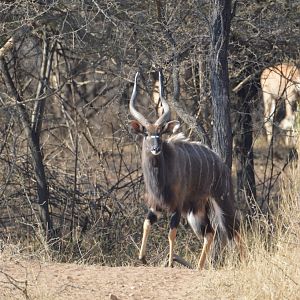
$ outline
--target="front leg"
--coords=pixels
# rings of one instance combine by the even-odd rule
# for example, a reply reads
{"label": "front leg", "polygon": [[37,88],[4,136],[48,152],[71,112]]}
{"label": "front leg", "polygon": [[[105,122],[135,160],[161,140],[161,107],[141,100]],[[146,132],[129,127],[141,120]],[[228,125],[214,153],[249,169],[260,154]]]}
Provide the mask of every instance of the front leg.
{"label": "front leg", "polygon": [[179,226],[181,216],[180,212],[177,211],[172,214],[170,222],[170,229],[168,237],[169,241],[169,260],[168,265],[169,267],[173,267],[173,257],[175,242],[177,230],[178,224]]}
{"label": "front leg", "polygon": [[139,255],[139,259],[141,260],[143,264],[146,264],[146,257],[145,259],[146,253],[146,249],[148,237],[151,229],[151,226],[157,221],[158,217],[157,213],[154,209],[150,209],[144,222],[143,227],[143,232],[142,243]]}

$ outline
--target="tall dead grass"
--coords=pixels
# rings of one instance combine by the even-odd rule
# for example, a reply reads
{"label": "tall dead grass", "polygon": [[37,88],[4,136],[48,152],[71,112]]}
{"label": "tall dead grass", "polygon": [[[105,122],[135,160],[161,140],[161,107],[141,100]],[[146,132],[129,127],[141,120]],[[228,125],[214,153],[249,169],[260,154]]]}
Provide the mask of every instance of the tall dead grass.
{"label": "tall dead grass", "polygon": [[[244,229],[244,238],[247,249],[247,259],[238,267],[240,280],[237,284],[243,291],[244,295],[247,288],[247,298],[252,299],[300,299],[300,187],[300,169],[293,165],[282,176],[280,184],[280,202],[272,204],[271,212],[268,216],[262,215],[253,221],[250,227]],[[227,266],[233,263],[230,256],[227,262]]]}

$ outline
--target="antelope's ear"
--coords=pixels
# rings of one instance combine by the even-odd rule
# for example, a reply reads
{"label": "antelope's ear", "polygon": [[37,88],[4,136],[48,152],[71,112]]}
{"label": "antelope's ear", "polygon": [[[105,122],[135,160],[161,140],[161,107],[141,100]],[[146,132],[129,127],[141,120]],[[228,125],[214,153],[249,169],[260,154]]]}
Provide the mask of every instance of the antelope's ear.
{"label": "antelope's ear", "polygon": [[135,120],[131,120],[129,124],[130,129],[131,133],[136,134],[144,134],[145,130],[144,126],[142,126],[139,122]]}
{"label": "antelope's ear", "polygon": [[170,133],[168,134],[176,133],[176,132],[180,127],[180,122],[175,120],[173,121],[167,122],[164,126],[162,130],[162,133]]}

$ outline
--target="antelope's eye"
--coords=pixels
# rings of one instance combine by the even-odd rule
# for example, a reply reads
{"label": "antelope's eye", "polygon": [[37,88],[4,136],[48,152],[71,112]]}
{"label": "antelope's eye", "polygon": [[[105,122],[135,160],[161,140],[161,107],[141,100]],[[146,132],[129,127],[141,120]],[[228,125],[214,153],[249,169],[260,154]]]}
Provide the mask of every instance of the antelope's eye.
{"label": "antelope's eye", "polygon": [[145,138],[146,137],[149,135],[148,132],[145,131],[143,134]]}

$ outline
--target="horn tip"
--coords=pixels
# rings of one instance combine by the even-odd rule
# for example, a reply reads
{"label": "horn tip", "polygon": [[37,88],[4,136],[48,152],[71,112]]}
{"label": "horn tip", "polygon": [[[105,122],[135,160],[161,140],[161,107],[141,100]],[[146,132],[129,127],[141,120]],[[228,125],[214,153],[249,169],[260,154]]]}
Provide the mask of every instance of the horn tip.
{"label": "horn tip", "polygon": [[138,77],[139,77],[139,72],[136,72],[134,80],[135,87],[136,86]]}

